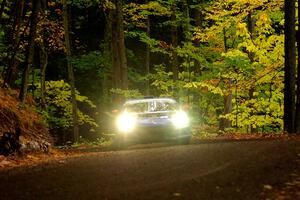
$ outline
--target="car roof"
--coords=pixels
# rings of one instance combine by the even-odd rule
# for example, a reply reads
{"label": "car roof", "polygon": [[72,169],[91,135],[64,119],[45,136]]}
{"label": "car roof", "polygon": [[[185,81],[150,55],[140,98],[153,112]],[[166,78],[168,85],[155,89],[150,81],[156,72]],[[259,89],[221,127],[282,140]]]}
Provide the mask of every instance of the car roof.
{"label": "car roof", "polygon": [[164,101],[172,103],[176,103],[176,100],[172,98],[147,98],[143,99],[134,99],[128,100],[123,104],[126,105],[131,104],[142,103],[147,102],[160,101]]}

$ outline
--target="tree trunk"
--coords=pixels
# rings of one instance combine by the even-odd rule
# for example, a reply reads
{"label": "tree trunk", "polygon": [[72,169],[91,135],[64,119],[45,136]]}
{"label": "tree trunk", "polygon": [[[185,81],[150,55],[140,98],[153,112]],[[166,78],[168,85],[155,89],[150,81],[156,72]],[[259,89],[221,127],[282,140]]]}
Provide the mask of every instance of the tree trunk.
{"label": "tree trunk", "polygon": [[176,19],[176,5],[173,5],[172,7],[171,22],[172,20],[171,28],[171,32],[172,48],[171,63],[173,75],[173,80],[175,83],[178,79],[178,56],[176,50],[176,49],[178,45],[178,31]]}
{"label": "tree trunk", "polygon": [[[227,94],[224,94],[224,108],[223,115],[224,115],[228,114],[232,112],[232,91],[229,89],[227,92]],[[225,131],[225,129],[231,126],[231,120],[225,118],[221,118],[220,121],[219,130],[224,131]]]}
{"label": "tree trunk", "polygon": [[[247,25],[248,31],[250,35],[250,38],[253,39],[254,37],[254,20],[252,16],[252,12],[251,11],[248,13],[247,20]],[[254,99],[255,86],[255,82],[253,86],[252,84],[249,90],[249,100]],[[250,61],[250,63],[252,63],[254,62],[254,58],[255,54],[252,52],[247,51],[248,57]],[[253,133],[257,132],[257,128],[254,128],[251,124],[250,127],[250,132]],[[254,115],[253,111],[251,111],[250,116],[250,117]]]}
{"label": "tree trunk", "polygon": [[285,70],[284,83],[284,131],[290,133],[294,133],[295,131],[294,127],[295,117],[295,76],[296,54],[296,49],[295,44],[296,40],[295,35],[295,1],[291,0],[285,0],[285,7],[284,5],[285,11],[285,65],[284,72]]}
{"label": "tree trunk", "polygon": [[63,0],[63,13],[64,11],[63,18],[65,34],[66,57],[67,59],[67,67],[69,83],[71,88],[71,94],[72,108],[73,128],[73,141],[78,143],[79,139],[78,118],[77,111],[76,93],[75,88],[75,81],[73,68],[72,61],[71,46],[70,42],[69,17],[70,15],[67,0]]}
{"label": "tree trunk", "polygon": [[25,67],[22,76],[22,82],[21,89],[19,95],[19,97],[20,101],[24,103],[27,95],[28,83],[30,68],[32,64],[34,59],[35,49],[35,43],[34,41],[36,33],[36,29],[38,12],[38,4],[40,4],[40,1],[33,0],[32,3],[32,14],[30,24],[30,28],[29,41],[26,54]]}
{"label": "tree trunk", "polygon": [[[224,106],[223,115],[230,114],[232,111],[232,95],[231,84],[232,80],[230,79],[226,80],[228,81],[225,80],[225,84],[226,84],[228,89],[227,90],[225,95],[224,93]],[[219,126],[219,130],[224,131],[225,131],[225,129],[230,127],[231,125],[231,121],[225,118],[220,118]],[[224,27],[223,32],[223,36],[224,50],[225,54],[228,50],[227,38],[226,34],[226,30]]]}
{"label": "tree trunk", "polygon": [[[203,26],[203,13],[202,15],[203,7],[203,0],[199,0],[197,1],[198,5],[195,9],[194,12],[195,19],[194,17],[195,22],[195,26],[200,29],[201,28],[202,30]],[[199,90],[197,90],[193,92],[193,105],[195,113],[195,117],[198,118],[200,118],[201,114],[200,106],[199,106],[201,102],[200,98],[200,94]],[[194,73],[196,77],[202,75],[202,68],[201,64],[199,60],[195,59],[194,62]],[[200,43],[197,41],[195,41],[195,46],[197,46],[198,47]]]}
{"label": "tree trunk", "polygon": [[[247,25],[248,31],[250,34],[250,38],[253,39],[254,35],[254,20],[252,16],[252,12],[250,11],[248,14],[247,21]],[[254,61],[254,53],[252,52],[247,52],[251,63],[255,62]]]}
{"label": "tree trunk", "polygon": [[118,39],[120,55],[120,59],[122,78],[122,89],[128,89],[128,73],[127,64],[126,51],[124,34],[123,17],[122,0],[118,0],[117,2],[117,6],[118,24],[118,37],[119,35]]}
{"label": "tree trunk", "polygon": [[[145,65],[145,75],[148,76],[150,72],[150,45],[146,44],[146,48]],[[147,28],[146,33],[149,38],[150,38],[150,18],[151,17],[147,16],[147,20],[146,22]],[[150,83],[147,77],[146,84],[146,95],[149,95],[150,93]]]}
{"label": "tree trunk", "polygon": [[201,28],[203,27],[203,23],[204,17],[202,13],[203,9],[203,0],[197,0],[198,7],[196,8],[195,9],[195,26]]}
{"label": "tree trunk", "polygon": [[111,44],[112,54],[113,76],[114,84],[115,88],[128,89],[128,82],[127,65],[126,52],[124,35],[123,20],[122,1],[120,0],[114,0],[115,8],[115,9],[111,11],[111,19],[110,17],[111,25]]}
{"label": "tree trunk", "polygon": [[[194,13],[195,17],[194,21],[195,19],[195,26],[200,29],[201,28],[202,30],[203,26],[203,22],[204,18],[202,13],[203,7],[203,0],[198,0],[197,3],[198,3],[198,7],[196,7]],[[201,67],[201,63],[197,60],[195,60],[194,69],[195,74],[201,75],[202,70]],[[199,46],[199,42],[196,41],[195,44],[197,46]]]}
{"label": "tree trunk", "polygon": [[[183,26],[182,26],[184,38],[185,42],[187,43],[191,42],[191,31],[190,16],[189,12],[190,12],[188,1],[189,0],[183,0],[182,3],[183,15],[185,19],[185,22]],[[185,62],[189,63],[186,66],[188,74],[188,81],[190,84],[191,80],[191,69],[192,71],[191,62],[191,58],[189,54],[186,54],[185,61]],[[187,103],[190,104],[190,89],[188,88],[186,89]]]}
{"label": "tree trunk", "polygon": [[191,40],[191,32],[190,34],[191,29],[190,20],[189,7],[188,0],[183,0],[183,15],[185,19],[185,22],[182,28],[183,28],[184,36],[185,41],[187,42]]}
{"label": "tree trunk", "polygon": [[227,29],[223,28],[223,38],[224,50],[225,54],[228,50],[228,48],[227,39],[228,39],[226,35],[226,30]]}
{"label": "tree trunk", "polygon": [[[41,76],[40,81],[41,86],[40,93],[41,91],[40,99],[41,97],[40,103],[42,108],[46,108],[46,101],[45,97],[46,87],[45,83],[46,79],[46,71],[48,63],[48,54],[45,48],[44,42],[40,44],[39,49],[39,58],[40,72]],[[46,4],[46,0],[41,0],[41,10],[44,12],[41,14],[45,15],[46,8],[47,8]]]}
{"label": "tree trunk", "polygon": [[297,94],[296,106],[295,123],[295,132],[298,134],[300,134],[300,55],[299,57],[300,53],[300,36],[298,31],[298,39],[297,37],[298,43],[297,47],[298,49],[298,66],[297,83],[297,92],[296,90]]}
{"label": "tree trunk", "polygon": [[41,72],[41,76],[40,80],[41,86],[41,94],[40,99],[41,97],[41,103],[40,101],[42,108],[46,108],[45,92],[46,92],[45,80],[46,74],[46,70],[48,63],[48,55],[44,48],[43,47],[40,51],[40,58]]}
{"label": "tree trunk", "polygon": [[24,8],[24,0],[18,0],[20,1],[16,2],[17,6],[13,18],[13,26],[10,34],[8,39],[10,42],[12,46],[11,48],[11,52],[8,57],[8,67],[6,71],[4,81],[4,85],[7,86],[13,87],[15,86],[15,82],[17,78],[18,74],[18,66],[20,62],[19,61],[16,57],[18,50],[18,49],[20,42],[20,34],[19,36],[21,25],[21,19],[23,14]]}
{"label": "tree trunk", "polygon": [[296,95],[297,93],[296,107],[295,124],[295,132],[299,134],[300,134],[300,34],[299,30],[300,26],[299,24],[300,20],[300,14],[299,16],[300,8],[300,0],[298,0],[298,28],[297,35],[296,40],[297,38],[297,44],[298,60],[297,77],[297,88]]}
{"label": "tree trunk", "polygon": [[120,58],[118,46],[117,39],[118,37],[116,25],[115,11],[112,11],[111,18],[110,17],[111,23],[111,42],[112,60],[113,79],[113,87],[117,88],[121,88],[122,83],[121,76],[120,61],[119,57]]}
{"label": "tree trunk", "polygon": [[41,0],[41,7],[44,13],[46,11],[47,7],[47,0]]}

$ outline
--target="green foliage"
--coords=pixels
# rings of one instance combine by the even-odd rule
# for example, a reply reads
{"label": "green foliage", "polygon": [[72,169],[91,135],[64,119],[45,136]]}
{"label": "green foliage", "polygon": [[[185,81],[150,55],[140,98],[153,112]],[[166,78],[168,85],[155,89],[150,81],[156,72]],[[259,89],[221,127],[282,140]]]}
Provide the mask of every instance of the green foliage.
{"label": "green foliage", "polygon": [[120,97],[123,99],[141,98],[143,95],[137,90],[124,90],[117,88],[112,88],[110,91],[111,93]]}
{"label": "green foliage", "polygon": [[[178,79],[174,82],[171,62],[157,64],[150,75],[146,76],[144,80],[149,80],[157,93],[161,95],[175,96],[184,101],[192,102],[193,112],[200,112],[201,120],[207,123],[217,125],[218,120],[224,117],[232,121],[232,125],[243,130],[250,128],[259,130],[278,131],[282,130],[283,103],[283,75],[281,71],[284,64],[283,50],[284,46],[284,39],[282,29],[283,22],[282,1],[240,0],[210,1],[206,4],[189,3],[188,7],[192,9],[201,8],[206,17],[201,28],[191,27],[189,18],[184,11],[183,2],[175,1],[157,1],[165,10],[160,12],[153,6],[151,11],[150,4],[137,3],[125,5],[125,14],[129,31],[127,35],[134,38],[138,38],[151,48],[150,52],[173,59],[174,51],[179,58]],[[171,47],[170,41],[158,39],[145,33],[146,21],[147,17],[152,16],[157,17],[159,12],[162,18],[157,18],[162,27],[180,27],[182,31],[181,36],[183,38],[177,47]],[[232,112],[222,116],[224,106],[224,96],[229,94],[233,95],[232,104]],[[193,40],[185,36],[195,30]],[[249,30],[250,16],[252,21],[253,30]],[[171,14],[175,14],[175,20],[170,18]],[[201,98],[201,103],[197,98]]]}
{"label": "green foliage", "polygon": [[[70,103],[71,97],[71,92],[69,84],[61,80],[59,81],[46,81],[46,89],[45,98],[47,106],[46,110],[42,112],[46,117],[51,129],[61,128],[66,129],[72,126],[72,104]],[[78,119],[79,125],[88,125],[92,128],[98,127],[95,120],[89,116],[78,109]],[[77,102],[81,103],[91,109],[97,107],[85,96],[80,95],[78,91],[76,91],[76,98]]]}
{"label": "green foliage", "polygon": [[[5,35],[4,30],[3,32],[2,28],[0,28],[0,60],[4,60],[4,59],[7,55],[7,47],[4,43]],[[0,63],[0,74],[3,74],[1,73],[3,69],[4,71],[4,66],[3,64],[5,63]]]}
{"label": "green foliage", "polygon": [[152,80],[152,86],[155,86],[158,90],[159,88],[159,93],[168,96],[172,96],[173,94],[173,89],[175,85],[176,84],[172,81],[172,77],[173,73],[172,72],[168,72],[166,71],[166,67],[163,65],[157,65],[155,68],[155,73],[149,75],[150,80]]}
{"label": "green foliage", "polygon": [[[283,76],[281,72],[284,64],[283,49],[283,34],[275,29],[282,24],[283,15],[281,9],[282,1],[250,1],[228,0],[224,1],[212,1],[206,8],[207,12],[206,18],[210,23],[200,29],[189,29],[195,31],[193,41],[183,41],[175,50],[180,59],[178,80],[173,81],[173,75],[168,64],[157,65],[149,77],[152,82],[152,86],[156,87],[160,94],[177,96],[192,103],[193,112],[198,112],[198,117],[205,123],[217,125],[219,119],[226,118],[231,120],[233,126],[237,126],[241,131],[251,127],[258,130],[278,131],[282,130],[283,103],[283,85],[282,81]],[[232,105],[232,112],[222,116],[224,106],[223,97],[229,93],[233,94]],[[182,21],[186,21],[185,16],[177,10],[175,24],[180,27]],[[250,12],[254,23],[253,33],[249,32],[247,21]],[[149,44],[152,49],[161,48],[145,38],[144,43]],[[164,48],[165,54],[171,56],[171,49]],[[171,21],[167,20],[165,25],[171,25]],[[201,102],[194,97],[200,97]]]}
{"label": "green foliage", "polygon": [[170,8],[166,6],[161,2],[155,1],[150,1],[146,3],[133,3],[125,4],[123,10],[125,18],[125,23],[129,26],[141,28],[145,28],[146,26],[146,20],[148,16],[170,16],[171,14]]}
{"label": "green foliage", "polygon": [[92,51],[88,53],[75,58],[74,60],[73,58],[73,62],[75,69],[79,72],[86,73],[91,70],[94,74],[96,71],[96,73],[99,77],[104,78],[104,76],[107,76],[111,69],[111,62],[105,54],[105,52],[101,51]]}
{"label": "green foliage", "polygon": [[[73,3],[71,4],[77,7],[82,9],[91,7],[92,6],[98,6],[99,4],[99,0],[73,0],[69,2]],[[105,3],[107,2],[105,1],[104,1]],[[102,4],[105,5],[107,4]]]}
{"label": "green foliage", "polygon": [[115,9],[115,5],[109,0],[101,0],[100,3],[100,5],[103,11]]}
{"label": "green foliage", "polygon": [[[126,39],[129,90],[113,89],[112,59],[109,38],[109,30],[110,11],[116,8],[111,0],[74,0],[68,2],[72,9],[72,38],[74,46],[80,47],[73,51],[73,59],[76,81],[76,87],[82,95],[77,92],[77,100],[80,106],[85,108],[78,111],[81,125],[96,126],[95,121],[81,111],[93,109],[94,105],[89,99],[102,108],[110,108],[114,97],[125,99],[137,98],[142,96],[144,86],[150,81],[152,95],[161,96],[173,96],[181,102],[189,104],[193,122],[217,127],[220,120],[224,118],[231,120],[233,128],[240,131],[255,129],[263,131],[282,131],[283,103],[283,89],[284,41],[283,30],[284,14],[282,10],[283,0],[238,0],[192,1],[170,0],[132,1],[123,1],[124,32]],[[61,77],[66,77],[63,68],[65,60],[61,57],[62,51],[54,53],[53,48],[63,41],[63,31],[59,25],[61,21],[61,4],[59,0],[49,2],[48,20],[41,20],[38,25],[38,31],[36,40],[37,46],[44,44],[49,57],[49,76],[47,80],[57,78],[56,73]],[[72,126],[69,84],[62,81],[48,81],[46,94],[47,110],[43,111],[47,118],[52,128],[62,128],[66,129]],[[0,27],[0,52],[1,66],[6,64],[5,60],[9,54],[8,31],[11,27]],[[21,49],[16,56],[19,61],[24,62],[24,50],[27,44],[28,32],[21,39]],[[232,109],[231,113],[224,114],[224,96],[232,95],[231,105]],[[150,74],[145,74],[146,70],[146,46],[150,48]],[[32,73],[36,79],[40,79],[38,62],[34,62]],[[21,20],[21,30],[24,31],[25,25],[30,14],[28,11],[25,18]],[[178,69],[178,77],[174,77],[173,70],[175,64]],[[7,9],[3,16],[5,21],[9,18]],[[196,17],[197,11],[201,16],[201,24]],[[253,32],[249,31],[251,16]],[[176,36],[178,42],[173,41]],[[31,75],[30,82],[34,82]],[[56,67],[54,73],[52,66]]]}
{"label": "green foliage", "polygon": [[81,147],[98,147],[102,146],[102,147],[111,145],[112,141],[108,139],[104,138],[96,138],[96,140],[91,141],[80,136],[79,138],[79,142],[77,143],[72,144],[72,147],[76,147],[74,148]]}
{"label": "green foliage", "polygon": [[98,51],[91,51],[86,54],[81,55],[74,58],[73,61],[75,71],[76,81],[76,88],[84,95],[89,97],[94,102],[99,106],[106,104],[110,102],[110,98],[109,89],[104,88],[109,86],[110,75],[111,71],[111,61],[109,56],[110,52],[107,50],[105,50],[105,45],[103,44]]}
{"label": "green foliage", "polygon": [[[251,128],[263,131],[268,130],[278,131],[282,129],[283,105],[283,93],[282,95],[283,85],[282,81],[283,76],[281,72],[284,64],[283,59],[283,35],[275,30],[276,25],[284,18],[280,10],[271,10],[275,4],[277,9],[281,6],[282,2],[276,1],[267,2],[261,1],[251,1],[251,3],[244,1],[229,0],[224,2],[220,1],[212,2],[210,9],[212,12],[208,17],[216,23],[205,30],[199,30],[196,35],[197,40],[209,42],[213,39],[219,42],[211,43],[211,48],[219,48],[221,57],[216,57],[214,64],[219,68],[219,74],[226,84],[221,84],[218,86],[225,93],[231,92],[234,96],[233,101],[233,109],[232,113],[220,116],[231,120],[233,125],[239,127],[243,130]],[[251,12],[251,16],[255,21],[254,32],[250,33],[248,29],[247,20],[249,16],[249,12]],[[224,33],[227,40],[227,51],[225,51],[224,42]],[[266,10],[255,10],[259,7],[264,7]]]}

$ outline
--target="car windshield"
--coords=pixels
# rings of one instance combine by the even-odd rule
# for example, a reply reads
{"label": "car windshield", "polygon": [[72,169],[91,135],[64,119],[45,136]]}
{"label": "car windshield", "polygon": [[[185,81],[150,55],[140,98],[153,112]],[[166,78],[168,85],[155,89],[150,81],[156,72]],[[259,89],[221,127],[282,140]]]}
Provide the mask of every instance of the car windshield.
{"label": "car windshield", "polygon": [[169,111],[173,111],[177,109],[177,105],[175,101],[167,100],[149,100],[145,101],[141,101],[127,102],[124,107],[126,111],[131,112],[139,113],[154,112]]}

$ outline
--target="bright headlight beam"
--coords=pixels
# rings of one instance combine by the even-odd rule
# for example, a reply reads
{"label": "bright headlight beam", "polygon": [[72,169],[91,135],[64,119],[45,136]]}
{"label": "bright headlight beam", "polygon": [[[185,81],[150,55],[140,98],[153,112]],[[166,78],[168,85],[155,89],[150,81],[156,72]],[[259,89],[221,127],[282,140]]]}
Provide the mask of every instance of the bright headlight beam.
{"label": "bright headlight beam", "polygon": [[183,111],[179,111],[175,113],[172,117],[172,121],[173,125],[177,128],[183,128],[188,127],[189,121],[187,114]]}
{"label": "bright headlight beam", "polygon": [[135,126],[136,120],[135,116],[129,113],[125,112],[121,114],[117,119],[117,126],[119,130],[120,131],[126,133],[127,133],[133,130]]}

